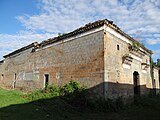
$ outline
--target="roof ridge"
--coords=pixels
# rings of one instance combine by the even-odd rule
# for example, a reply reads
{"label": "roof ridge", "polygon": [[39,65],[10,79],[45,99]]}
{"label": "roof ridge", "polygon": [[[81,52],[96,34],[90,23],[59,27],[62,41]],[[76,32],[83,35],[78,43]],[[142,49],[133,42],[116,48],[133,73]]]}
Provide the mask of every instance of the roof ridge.
{"label": "roof ridge", "polygon": [[53,43],[66,38],[71,37],[84,32],[90,30],[104,25],[105,24],[113,29],[119,33],[123,35],[128,38],[128,39],[137,43],[144,49],[148,52],[152,54],[152,51],[148,49],[142,44],[136,40],[132,37],[130,36],[126,33],[121,30],[117,25],[113,23],[113,21],[106,19],[102,19],[104,20],[99,20],[92,22],[90,22],[86,24],[85,25],[78,28],[70,32],[66,33],[65,33],[62,35],[57,36],[52,38],[50,38],[41,42],[42,43],[34,42],[28,45],[14,51],[4,56],[3,57],[5,58],[9,56],[13,55],[17,53],[25,50],[31,47],[31,46],[34,47],[35,47],[35,49],[39,48],[40,45],[42,47]]}
{"label": "roof ridge", "polygon": [[33,42],[30,44],[25,46],[14,51],[8,54],[3,56],[5,58],[6,58],[13,55],[28,49],[36,46],[40,44],[37,42]]}

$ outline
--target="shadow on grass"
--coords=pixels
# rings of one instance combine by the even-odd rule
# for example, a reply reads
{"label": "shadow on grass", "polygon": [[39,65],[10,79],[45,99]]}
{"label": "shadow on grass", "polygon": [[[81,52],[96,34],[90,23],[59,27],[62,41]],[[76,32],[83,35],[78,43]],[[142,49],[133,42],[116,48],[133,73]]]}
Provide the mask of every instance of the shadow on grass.
{"label": "shadow on grass", "polygon": [[[60,97],[55,97],[47,99],[42,99],[31,102],[20,104],[11,105],[6,107],[0,108],[0,120],[136,120],[143,120],[141,119],[148,120],[159,120],[160,118],[160,113],[159,115],[160,107],[160,97],[155,97],[149,98],[151,97],[145,98],[140,98],[137,105],[125,106],[125,108],[119,111],[113,112],[115,111],[105,113],[101,111],[97,111],[91,110],[85,102],[82,102],[81,99],[84,100],[82,96],[76,97],[76,99],[72,99],[73,103],[71,103],[67,102],[68,97],[64,96],[58,96]],[[113,88],[111,89],[111,93],[116,94],[123,92],[124,92],[124,95],[129,90],[133,90],[133,86],[131,85],[127,85],[108,83],[106,85],[111,84],[109,85]],[[88,90],[89,92],[91,91],[93,92],[101,89],[101,87],[104,87],[104,83],[94,87]],[[93,109],[97,109],[99,107],[101,110],[101,107],[105,108],[105,105],[107,106],[107,104],[98,104],[100,106],[93,107]],[[74,98],[74,94],[70,96],[70,98]],[[92,95],[92,99],[94,98]],[[121,91],[117,91],[120,90],[121,88]],[[80,103],[81,100],[82,103]],[[77,103],[78,107],[76,105]]]}
{"label": "shadow on grass", "polygon": [[[53,98],[47,99],[43,99],[27,103],[23,104],[21,104],[11,105],[0,109],[0,120],[92,120],[102,120],[108,118],[112,119],[114,115],[114,119],[117,113],[102,113],[100,112],[96,113],[89,110],[82,111],[72,106],[59,97],[55,97]],[[118,119],[118,116],[117,117]]]}

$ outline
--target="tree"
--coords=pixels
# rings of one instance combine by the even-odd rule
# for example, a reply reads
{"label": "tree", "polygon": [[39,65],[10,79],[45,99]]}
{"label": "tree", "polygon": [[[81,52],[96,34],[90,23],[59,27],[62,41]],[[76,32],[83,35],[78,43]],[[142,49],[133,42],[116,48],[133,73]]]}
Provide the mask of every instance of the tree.
{"label": "tree", "polygon": [[160,67],[160,59],[157,59],[157,66]]}

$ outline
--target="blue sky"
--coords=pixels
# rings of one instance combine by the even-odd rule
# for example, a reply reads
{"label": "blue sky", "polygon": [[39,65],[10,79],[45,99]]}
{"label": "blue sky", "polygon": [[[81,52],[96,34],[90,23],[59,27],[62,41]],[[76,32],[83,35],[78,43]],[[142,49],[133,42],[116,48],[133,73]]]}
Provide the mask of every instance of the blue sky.
{"label": "blue sky", "polygon": [[160,0],[0,0],[0,52],[0,59],[3,59],[2,56],[19,48],[36,41],[39,42],[55,36],[59,33],[69,32],[87,23],[95,21],[99,19],[108,19],[113,21],[117,25],[124,31],[145,45],[149,49],[150,49],[154,52],[153,57],[156,62],[156,58],[160,58],[160,29],[159,31],[160,25]]}
{"label": "blue sky", "polygon": [[[29,3],[28,0],[1,0],[0,3],[0,13],[1,17],[0,22],[0,33],[3,34],[15,34],[20,30],[24,29],[23,25],[16,19],[15,20],[16,16],[28,14],[30,15],[34,15],[39,13],[39,10],[37,8],[36,2],[31,0],[30,1]],[[11,28],[12,27],[14,28]]]}

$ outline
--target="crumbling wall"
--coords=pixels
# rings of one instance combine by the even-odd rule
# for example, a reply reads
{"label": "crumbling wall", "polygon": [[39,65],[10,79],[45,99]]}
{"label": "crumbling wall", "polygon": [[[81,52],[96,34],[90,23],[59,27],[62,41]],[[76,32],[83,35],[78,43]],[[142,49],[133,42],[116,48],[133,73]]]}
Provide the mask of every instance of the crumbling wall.
{"label": "crumbling wall", "polygon": [[104,48],[103,41],[103,31],[101,31],[95,33],[80,37],[75,38],[71,40],[65,40],[60,43],[57,45],[53,45],[53,46],[40,49],[36,52],[36,61],[35,65],[37,70],[39,70],[40,74],[39,78],[43,81],[44,77],[44,74],[49,74],[50,78],[50,84],[55,83],[60,86],[63,85],[71,80],[75,80],[88,87],[89,88],[94,88],[95,92],[101,94],[103,94],[103,86],[99,86],[97,85],[103,83],[104,77],[104,72],[103,74],[104,66],[104,61],[103,57],[104,53],[103,52]]}
{"label": "crumbling wall", "polygon": [[[104,53],[105,80],[106,86],[105,84],[105,89],[106,97],[113,98],[123,96],[127,97],[132,96],[135,94],[134,91],[134,86],[133,73],[136,72],[138,73],[139,81],[138,85],[140,88],[140,94],[146,94],[147,91],[148,93],[146,86],[151,83],[150,71],[150,67],[146,67],[144,71],[142,68],[142,63],[143,63],[149,64],[149,53],[138,53],[138,52],[135,54],[130,52],[132,51],[129,50],[129,46],[131,43],[129,44],[125,41],[127,41],[126,38],[123,40],[120,38],[121,37],[124,38],[124,36],[119,35],[120,37],[117,37],[118,36],[117,34],[119,33],[114,34],[110,33],[111,32],[106,31],[104,37],[105,55]],[[139,56],[135,55],[138,54]]]}
{"label": "crumbling wall", "polygon": [[32,48],[22,52],[16,56],[12,57],[6,59],[3,65],[4,71],[0,71],[5,75],[4,80],[0,83],[4,82],[4,86],[8,86],[12,87],[13,82],[15,79],[15,73],[16,75],[16,87],[21,89],[32,90],[38,88],[44,88],[44,75],[47,74],[49,75],[49,84],[63,85],[69,81],[74,80],[78,81],[89,88],[93,88],[95,92],[101,95],[103,94],[103,85],[97,86],[103,82],[104,78],[104,54],[103,33],[103,29],[102,31],[91,33],[87,35],[80,34],[72,38],[72,40],[66,39],[51,45],[45,46],[38,49],[34,52],[32,52]]}
{"label": "crumbling wall", "polygon": [[159,89],[159,76],[158,73],[159,75],[158,71],[159,73],[158,68],[154,68],[154,87],[156,91],[156,94],[159,94],[160,90]]}
{"label": "crumbling wall", "polygon": [[5,59],[3,64],[1,65],[1,69],[0,74],[4,76],[3,78],[4,79],[0,81],[1,86],[3,87],[12,88],[14,87],[25,90],[29,90],[29,91],[35,88],[39,88],[41,87],[39,81],[36,81],[35,78],[35,69],[32,63],[31,58],[33,58],[34,54],[33,52],[32,54],[32,48],[26,50],[9,57]]}

